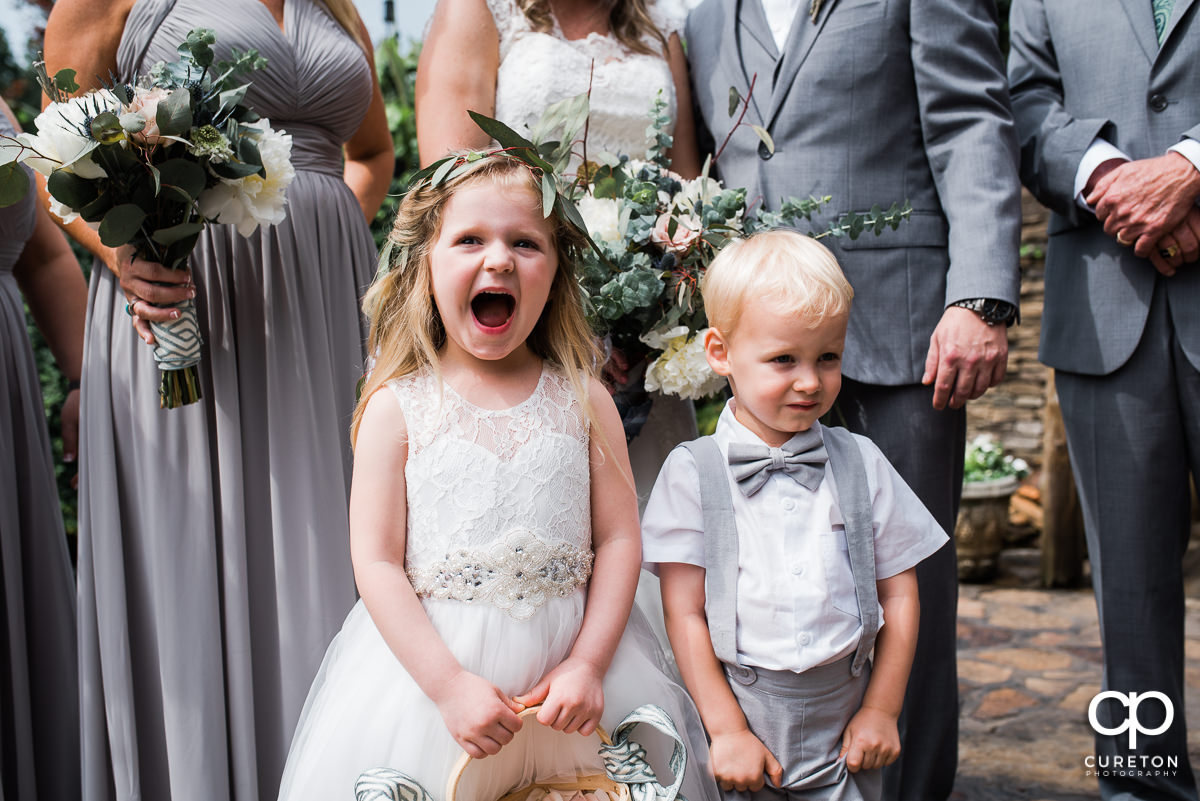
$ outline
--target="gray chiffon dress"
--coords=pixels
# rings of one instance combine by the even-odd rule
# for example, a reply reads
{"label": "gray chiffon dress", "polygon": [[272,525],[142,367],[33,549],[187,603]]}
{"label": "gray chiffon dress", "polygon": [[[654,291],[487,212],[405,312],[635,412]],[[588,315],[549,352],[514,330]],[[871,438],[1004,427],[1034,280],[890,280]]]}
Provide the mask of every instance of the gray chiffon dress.
{"label": "gray chiffon dress", "polygon": [[357,302],[371,278],[376,253],[362,211],[342,177],[341,145],[358,129],[371,101],[371,71],[362,51],[316,0],[286,0],[283,31],[260,0],[137,0],[128,18],[118,49],[118,72],[125,81],[177,56],[176,48],[196,26],[216,30],[218,61],[234,50],[255,49],[270,61],[253,76],[247,103],[293,137],[292,160],[298,174],[288,191],[287,220],[242,239],[231,226],[210,226],[190,259],[204,344],[200,403],[167,411],[158,407],[159,374],[150,349],[134,335],[117,279],[99,264],[92,274],[85,359],[82,430],[79,571],[84,798],[167,801],[274,800],[296,719],[326,647],[356,599],[349,556],[347,511],[351,464],[348,432],[363,361],[363,330]]}
{"label": "gray chiffon dress", "polygon": [[[0,210],[0,600],[0,800],[15,801],[79,797],[78,675],[76,667],[74,578],[69,560],[36,366],[25,328],[24,304],[12,270],[34,229],[36,195],[31,190],[22,201]],[[6,116],[0,113],[0,134],[15,134]]]}

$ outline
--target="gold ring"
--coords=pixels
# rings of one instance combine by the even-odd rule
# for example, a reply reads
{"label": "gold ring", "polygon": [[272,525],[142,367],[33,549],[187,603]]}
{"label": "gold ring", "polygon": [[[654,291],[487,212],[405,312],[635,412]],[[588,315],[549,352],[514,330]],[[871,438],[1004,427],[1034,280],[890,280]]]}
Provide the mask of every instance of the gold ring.
{"label": "gold ring", "polygon": [[1133,244],[1133,242],[1125,240],[1119,232],[1116,236],[1117,243],[1123,246],[1129,246]]}
{"label": "gold ring", "polygon": [[1176,245],[1172,245],[1164,249],[1160,250],[1160,255],[1167,260],[1175,258],[1179,253],[1179,249]]}

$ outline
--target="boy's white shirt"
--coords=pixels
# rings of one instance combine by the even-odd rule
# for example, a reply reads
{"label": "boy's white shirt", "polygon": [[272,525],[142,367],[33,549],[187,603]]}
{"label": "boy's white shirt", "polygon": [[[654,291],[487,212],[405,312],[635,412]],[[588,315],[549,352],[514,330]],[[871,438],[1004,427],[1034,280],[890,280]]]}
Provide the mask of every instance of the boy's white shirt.
{"label": "boy's white shirt", "polygon": [[[736,628],[739,663],[764,669],[802,671],[848,656],[857,648],[861,627],[833,474],[828,469],[818,490],[812,492],[783,472],[774,472],[759,492],[747,498],[727,472],[739,538]],[[909,569],[939,549],[949,539],[932,516],[871,440],[856,435],[864,461],[873,508],[877,577],[887,578]],[[678,447],[667,457],[642,516],[644,566],[654,572],[658,563],[679,562],[704,567],[704,541],[697,469],[690,451]],[[728,403],[720,415],[714,436],[723,453],[731,442],[763,443],[756,435],[737,421]]]}

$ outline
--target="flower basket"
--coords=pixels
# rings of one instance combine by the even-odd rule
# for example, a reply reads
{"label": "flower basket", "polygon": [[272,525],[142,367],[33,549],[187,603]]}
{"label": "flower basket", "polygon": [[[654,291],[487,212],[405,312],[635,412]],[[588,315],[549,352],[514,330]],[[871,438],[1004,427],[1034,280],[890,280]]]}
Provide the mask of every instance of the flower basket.
{"label": "flower basket", "polygon": [[[598,760],[594,771],[583,771],[570,775],[557,774],[552,765],[548,773],[541,773],[531,782],[504,794],[494,801],[521,801],[542,795],[539,791],[557,791],[565,798],[576,792],[591,792],[602,790],[614,801],[630,801],[629,788],[624,784],[610,779],[604,772],[602,762]],[[475,788],[484,773],[491,773],[518,766],[496,766],[493,760],[476,760],[464,754],[457,762],[447,782],[445,797],[446,801],[483,801]],[[557,741],[564,737],[572,737],[537,724],[533,719],[539,707],[530,707],[519,714],[527,722],[511,743],[496,756],[501,757],[514,745],[525,753],[544,754],[558,752]],[[588,738],[595,741],[589,748],[598,756],[602,747],[612,745],[612,740],[600,726]],[[489,776],[488,781],[494,780],[494,776]]]}
{"label": "flower basket", "polygon": [[[566,799],[577,793],[602,793],[610,801],[632,801],[646,798],[675,801],[686,769],[686,751],[671,719],[659,706],[645,705],[633,711],[615,729],[612,738],[600,727],[588,737],[556,731],[531,719],[540,707],[530,707],[519,714],[527,720],[513,740],[494,756],[479,761],[463,753],[447,779],[444,801],[537,801],[553,792]],[[435,801],[432,795],[414,779],[395,769],[378,768],[365,771],[356,782],[355,801]],[[668,787],[661,786],[640,745],[630,739],[631,730],[639,723],[649,724],[676,741],[670,767],[675,781]]]}

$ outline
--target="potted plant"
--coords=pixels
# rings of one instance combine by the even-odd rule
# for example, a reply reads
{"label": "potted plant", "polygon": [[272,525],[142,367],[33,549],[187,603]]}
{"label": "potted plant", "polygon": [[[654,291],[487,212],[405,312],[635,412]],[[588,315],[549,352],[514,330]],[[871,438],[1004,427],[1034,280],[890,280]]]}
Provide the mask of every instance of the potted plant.
{"label": "potted plant", "polygon": [[973,582],[984,582],[994,578],[1008,523],[1009,503],[1022,478],[1030,472],[1025,461],[1005,453],[1002,445],[985,433],[973,439],[967,446],[964,464],[964,479],[961,504],[955,530],[959,580]]}

